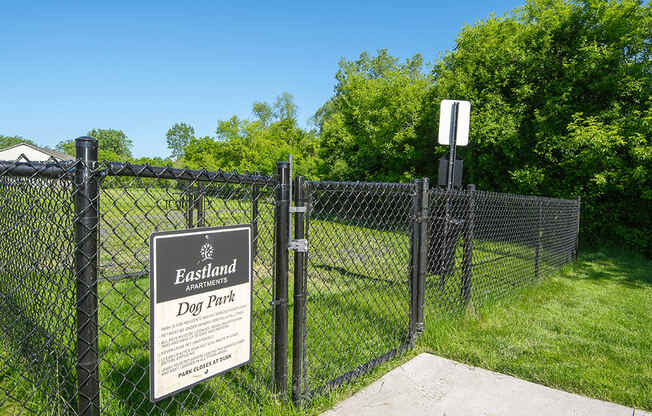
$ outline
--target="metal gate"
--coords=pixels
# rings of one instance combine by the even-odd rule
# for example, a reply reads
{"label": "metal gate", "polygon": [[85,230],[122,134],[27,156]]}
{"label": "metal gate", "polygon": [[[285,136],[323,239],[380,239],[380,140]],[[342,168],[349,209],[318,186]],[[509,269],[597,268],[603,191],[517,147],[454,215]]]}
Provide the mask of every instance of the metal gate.
{"label": "metal gate", "polygon": [[412,275],[417,247],[414,247],[415,201],[416,184],[313,182],[298,178],[295,182],[295,230],[296,246],[294,270],[293,393],[295,402],[302,403],[323,391],[345,383],[395,356],[409,347],[414,338],[415,323],[412,314]]}

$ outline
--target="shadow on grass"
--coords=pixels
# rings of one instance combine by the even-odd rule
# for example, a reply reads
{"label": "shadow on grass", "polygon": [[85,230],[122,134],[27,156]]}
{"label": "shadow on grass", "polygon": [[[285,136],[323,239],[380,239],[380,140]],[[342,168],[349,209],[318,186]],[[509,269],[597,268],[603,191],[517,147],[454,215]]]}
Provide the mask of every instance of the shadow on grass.
{"label": "shadow on grass", "polygon": [[439,312],[444,311],[455,313],[463,312],[463,302],[461,280],[461,275],[458,271],[443,278],[439,275],[430,274],[426,275],[424,286],[425,290],[424,299],[424,307],[426,310],[431,309]]}
{"label": "shadow on grass", "polygon": [[630,252],[624,252],[614,249],[602,250],[581,254],[576,265],[572,268],[574,277],[587,280],[617,282],[632,288],[645,288],[652,285],[652,263],[640,255]]}
{"label": "shadow on grass", "polygon": [[189,390],[155,403],[149,401],[149,359],[142,355],[133,361],[112,367],[109,378],[101,380],[102,390],[110,392],[111,397],[107,397],[101,404],[104,409],[108,402],[113,402],[116,398],[119,402],[119,409],[124,415],[149,415],[178,414],[182,408],[190,410],[198,408],[202,403],[210,400],[213,395],[210,389],[204,384],[200,384]]}
{"label": "shadow on grass", "polygon": [[242,367],[235,371],[225,373],[222,377],[225,383],[228,383],[229,388],[237,398],[246,398],[250,408],[259,408],[275,400],[272,390],[272,361],[269,362],[269,373],[262,372],[251,363]]}

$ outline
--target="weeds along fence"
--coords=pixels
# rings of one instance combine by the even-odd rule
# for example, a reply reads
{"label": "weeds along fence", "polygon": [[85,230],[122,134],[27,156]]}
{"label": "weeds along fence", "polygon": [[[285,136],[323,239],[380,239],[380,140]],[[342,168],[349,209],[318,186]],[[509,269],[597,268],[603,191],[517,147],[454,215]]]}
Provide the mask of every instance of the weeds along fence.
{"label": "weeds along fence", "polygon": [[[426,179],[407,184],[319,182],[290,177],[289,163],[280,162],[274,175],[224,173],[96,161],[97,145],[92,138],[79,138],[76,162],[0,162],[0,414],[132,415],[258,414],[290,397],[296,405],[304,405],[323,392],[343,384],[411,348],[430,323],[536,282],[576,258],[580,201],[489,193],[472,189],[449,191],[429,187]],[[152,232],[247,223],[253,226],[252,360],[247,365],[156,403],[149,402],[149,237]]]}

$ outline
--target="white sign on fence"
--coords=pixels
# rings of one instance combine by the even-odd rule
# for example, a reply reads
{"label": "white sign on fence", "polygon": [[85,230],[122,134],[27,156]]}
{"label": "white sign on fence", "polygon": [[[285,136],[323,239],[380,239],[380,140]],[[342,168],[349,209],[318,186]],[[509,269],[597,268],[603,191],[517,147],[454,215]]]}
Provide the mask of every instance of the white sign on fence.
{"label": "white sign on fence", "polygon": [[251,274],[252,269],[250,224],[237,226],[208,228],[154,233],[150,238],[150,401],[156,401],[193,386],[202,381],[249,362],[251,355],[251,299],[252,295]]}
{"label": "white sign on fence", "polygon": [[469,101],[451,100],[442,100],[440,108],[440,117],[438,143],[442,145],[451,145],[451,129],[453,113],[453,107],[454,103],[458,103],[457,133],[456,140],[456,146],[464,146],[468,145],[468,141],[470,121],[470,115],[471,105]]}

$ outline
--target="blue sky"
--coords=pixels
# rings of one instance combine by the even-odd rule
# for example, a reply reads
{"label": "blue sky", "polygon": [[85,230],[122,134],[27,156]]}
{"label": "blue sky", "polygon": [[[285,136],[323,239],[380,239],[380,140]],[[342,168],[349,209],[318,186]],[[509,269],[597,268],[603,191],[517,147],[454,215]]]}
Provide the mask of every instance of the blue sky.
{"label": "blue sky", "polygon": [[317,108],[331,96],[338,62],[341,58],[356,59],[364,49],[371,53],[386,47],[392,55],[403,58],[419,53],[430,63],[446,50],[454,47],[456,36],[464,24],[472,24],[493,12],[501,16],[524,1],[498,0],[371,2],[261,2],[177,1],[33,2],[0,0],[0,134],[28,137],[43,145],[55,146],[59,141],[83,135],[92,128],[120,128],[134,141],[134,156],[168,156],[164,135],[173,123],[182,121],[192,124],[200,136],[214,134],[217,121],[235,116],[251,117],[251,104],[255,101],[271,101],[284,90],[293,94],[299,107],[299,119],[304,125]]}

